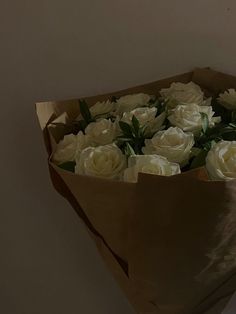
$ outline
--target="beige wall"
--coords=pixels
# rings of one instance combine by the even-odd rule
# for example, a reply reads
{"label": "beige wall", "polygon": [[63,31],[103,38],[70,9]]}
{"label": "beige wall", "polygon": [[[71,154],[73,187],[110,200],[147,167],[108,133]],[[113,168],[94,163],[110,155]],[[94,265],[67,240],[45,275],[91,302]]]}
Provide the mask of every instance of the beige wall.
{"label": "beige wall", "polygon": [[0,0],[0,48],[1,146],[1,166],[0,255],[0,313],[5,314],[131,314],[133,311],[110,275],[106,270],[84,228],[71,208],[53,189],[49,182],[43,144],[35,116],[34,103],[39,100],[69,98],[99,93],[147,82],[166,76],[189,70],[196,66],[208,66],[236,75],[236,45],[235,41],[236,25],[235,20],[236,2],[232,0],[116,0],[63,0]]}

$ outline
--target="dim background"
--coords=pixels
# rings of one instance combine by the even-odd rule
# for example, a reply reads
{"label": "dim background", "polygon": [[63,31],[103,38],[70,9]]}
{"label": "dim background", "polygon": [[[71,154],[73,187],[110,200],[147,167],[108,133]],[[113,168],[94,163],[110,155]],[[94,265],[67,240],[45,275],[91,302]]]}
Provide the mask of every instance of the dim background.
{"label": "dim background", "polygon": [[42,100],[76,98],[120,89],[191,70],[196,66],[202,67],[206,66],[236,75],[236,44],[235,40],[236,26],[235,20],[236,8],[236,0],[116,0],[14,0],[0,0],[0,139],[0,169],[0,195],[1,199],[0,218],[0,314],[135,314],[110,274],[106,269],[84,227],[73,210],[62,197],[57,194],[52,187],[49,178],[43,141],[36,118],[34,102]]}

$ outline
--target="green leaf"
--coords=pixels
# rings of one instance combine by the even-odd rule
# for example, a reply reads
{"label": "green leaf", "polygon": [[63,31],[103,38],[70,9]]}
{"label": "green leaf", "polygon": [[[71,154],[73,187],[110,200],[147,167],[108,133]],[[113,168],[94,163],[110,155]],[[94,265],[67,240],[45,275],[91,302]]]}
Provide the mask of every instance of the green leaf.
{"label": "green leaf", "polygon": [[209,127],[209,119],[207,114],[203,112],[200,112],[202,121],[202,129],[204,134],[205,134]]}
{"label": "green leaf", "polygon": [[112,97],[111,95],[111,102],[117,102],[118,99],[119,98],[113,95]]}
{"label": "green leaf", "polygon": [[219,137],[224,140],[228,140],[233,141],[231,140],[236,140],[236,125],[233,123],[229,123],[231,124],[226,125],[223,127],[222,128],[219,132]]}
{"label": "green leaf", "polygon": [[208,152],[216,142],[217,141],[212,140],[207,142],[203,145],[203,149]]}
{"label": "green leaf", "polygon": [[75,167],[76,163],[73,161],[68,161],[70,162],[66,162],[59,165],[59,167],[63,169],[64,170],[68,171],[73,172],[75,171]]}
{"label": "green leaf", "polygon": [[124,137],[123,135],[116,137],[116,141],[117,140],[124,142],[131,141],[134,139],[128,137]]}
{"label": "green leaf", "polygon": [[221,105],[218,101],[218,96],[212,98],[212,103],[211,103],[214,113],[215,111],[215,116],[220,116],[223,122],[228,122],[228,110]]}
{"label": "green leaf", "polygon": [[140,136],[143,138],[147,139],[151,139],[154,135],[156,132],[152,132],[148,129],[148,125],[142,125],[144,126],[140,127]]}
{"label": "green leaf", "polygon": [[235,141],[236,139],[236,123],[233,122],[229,123],[222,122],[220,123],[219,123],[213,127],[207,129],[205,133],[202,132],[201,136],[196,138],[195,139],[195,146],[201,148],[207,149],[209,145],[209,143],[217,142],[222,140]]}
{"label": "green leaf", "polygon": [[201,152],[201,148],[195,147],[193,147],[191,151],[190,159],[191,157],[195,157]]}
{"label": "green leaf", "polygon": [[154,100],[150,101],[149,102],[151,106],[151,107],[155,107],[157,110],[155,117],[156,115],[156,117],[166,110],[166,108],[167,100],[166,100],[162,98],[155,98]]}
{"label": "green leaf", "polygon": [[216,136],[220,134],[223,129],[227,126],[227,124],[221,123],[218,124],[211,128],[208,128],[207,133],[206,131],[206,136]]}
{"label": "green leaf", "polygon": [[223,140],[234,141],[236,140],[236,130],[233,130],[229,131],[231,130],[228,131],[223,133],[222,136]]}
{"label": "green leaf", "polygon": [[236,110],[233,110],[231,113],[231,123],[236,123]]}
{"label": "green leaf", "polygon": [[93,121],[93,119],[88,106],[86,102],[83,100],[79,100],[80,108],[80,112],[85,122],[88,124]]}
{"label": "green leaf", "polygon": [[130,144],[128,143],[126,143],[125,151],[125,155],[127,155],[129,157],[135,155],[136,155],[134,150]]}
{"label": "green leaf", "polygon": [[192,169],[200,167],[205,165],[205,160],[208,153],[208,151],[203,149],[193,160],[190,166],[190,169]]}
{"label": "green leaf", "polygon": [[82,130],[84,132],[87,125],[87,124],[84,120],[80,120],[79,122],[78,120],[78,125],[81,131]]}
{"label": "green leaf", "polygon": [[139,120],[134,116],[136,115],[133,115],[132,120],[132,124],[135,136],[139,136],[140,130],[140,125]]}
{"label": "green leaf", "polygon": [[158,100],[159,99],[155,96],[151,98],[148,102],[149,105],[151,106],[155,105],[155,104]]}
{"label": "green leaf", "polygon": [[119,121],[119,125],[121,129],[125,136],[126,137],[131,137],[132,139],[133,135],[132,128],[128,123],[121,121]]}

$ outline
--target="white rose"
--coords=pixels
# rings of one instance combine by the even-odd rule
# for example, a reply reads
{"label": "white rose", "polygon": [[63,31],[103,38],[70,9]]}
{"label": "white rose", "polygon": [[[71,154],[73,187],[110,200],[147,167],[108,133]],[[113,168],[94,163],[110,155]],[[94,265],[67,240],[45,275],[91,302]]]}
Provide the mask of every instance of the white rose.
{"label": "white rose", "polygon": [[165,157],[156,155],[137,155],[135,156],[131,156],[129,159],[128,164],[128,168],[125,170],[124,175],[124,181],[131,182],[137,182],[138,178],[138,173],[144,173],[165,176],[169,176],[181,173],[179,165],[174,163],[169,162]]}
{"label": "white rose", "polygon": [[168,119],[172,125],[176,126],[180,128],[185,131],[194,132],[192,133],[197,134],[201,131],[202,127],[202,118],[201,113],[205,113],[208,117],[209,123],[209,127],[212,127],[217,123],[221,121],[220,117],[213,117],[214,113],[214,112],[211,106],[200,106],[193,104],[191,105],[179,105],[174,109],[170,111],[170,116],[169,114]]}
{"label": "white rose", "polygon": [[166,130],[157,132],[152,139],[145,139],[145,146],[142,150],[144,154],[149,155],[153,154],[160,155],[166,157],[169,161],[178,163],[182,166],[187,164],[190,156],[191,150],[194,144],[194,135],[191,133],[187,133],[183,132],[181,128],[175,127],[171,127]]}
{"label": "white rose", "polygon": [[225,93],[220,94],[218,99],[219,103],[227,109],[230,110],[236,110],[236,93],[235,89],[228,89],[230,90],[223,92]]}
{"label": "white rose", "polygon": [[85,132],[86,135],[90,136],[92,142],[96,145],[102,145],[111,144],[117,136],[118,132],[117,127],[117,123],[113,123],[111,120],[107,119],[101,119],[99,120],[91,123],[86,127]]}
{"label": "white rose", "polygon": [[173,108],[177,106],[178,104],[182,104],[186,105],[191,104],[201,105],[204,101],[204,94],[201,89],[198,85],[192,82],[190,82],[186,84],[182,83],[172,83],[170,87],[161,90],[160,93],[163,98],[168,100],[168,104],[167,102],[169,108]]}
{"label": "white rose", "polygon": [[125,112],[120,120],[129,124],[133,121],[132,120],[133,116],[135,116],[139,122],[140,124],[140,126],[144,126],[150,122],[151,121],[155,119],[155,114],[156,116],[157,109],[155,108],[141,107],[143,108],[137,108],[129,112]]}
{"label": "white rose", "polygon": [[135,109],[139,107],[143,107],[148,105],[148,103],[151,98],[152,97],[148,95],[143,93],[138,93],[140,94],[134,94],[123,96],[118,99],[116,103],[117,107],[117,114],[121,114],[124,112],[130,111]]}
{"label": "white rose", "polygon": [[94,105],[89,108],[92,116],[95,117],[99,116],[100,117],[106,117],[110,115],[115,109],[116,105],[115,103],[108,100],[107,101],[99,102],[98,102]]}
{"label": "white rose", "polygon": [[153,107],[151,108],[147,107],[143,107],[141,108],[137,108],[129,112],[125,112],[122,117],[121,121],[131,124],[133,116],[135,116],[139,122],[141,127],[146,126],[146,133],[154,133],[161,129],[166,117],[166,115],[164,112],[156,117],[155,118],[157,110],[157,109]]}
{"label": "white rose", "polygon": [[126,166],[126,158],[121,151],[116,145],[112,144],[110,145],[100,146],[95,148],[93,147],[89,147],[82,151],[79,157],[76,161],[75,173],[80,174],[106,178],[111,179],[120,179]]}
{"label": "white rose", "polygon": [[206,167],[209,173],[210,177],[214,180],[229,180],[236,179],[236,141],[220,141],[212,147],[212,148],[208,153],[207,157],[206,158]]}
{"label": "white rose", "polygon": [[75,161],[77,155],[80,154],[83,149],[91,145],[91,141],[89,136],[85,135],[81,131],[76,135],[72,134],[66,135],[64,137],[57,145],[55,153],[53,155],[53,161],[58,164],[61,164],[65,162],[71,161]]}
{"label": "white rose", "polygon": [[166,118],[166,114],[167,113],[163,112],[162,113],[149,122],[146,126],[145,133],[148,134],[153,134],[162,129],[163,129],[163,124]]}

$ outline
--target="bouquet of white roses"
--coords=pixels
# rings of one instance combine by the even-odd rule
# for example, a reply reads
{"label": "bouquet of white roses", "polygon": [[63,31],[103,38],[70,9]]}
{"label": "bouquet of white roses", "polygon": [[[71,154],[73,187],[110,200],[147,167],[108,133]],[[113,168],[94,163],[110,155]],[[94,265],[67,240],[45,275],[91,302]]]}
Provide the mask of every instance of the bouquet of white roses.
{"label": "bouquet of white roses", "polygon": [[236,270],[236,216],[235,209],[236,173],[236,89],[236,79],[210,70],[204,69],[112,94],[72,101],[39,103],[37,109],[41,126],[44,131],[45,141],[49,154],[49,163],[52,180],[57,190],[69,200],[86,224],[95,240],[104,259],[139,313],[202,313],[208,305],[208,301],[201,302]]}
{"label": "bouquet of white roses", "polygon": [[210,177],[214,180],[228,180],[236,178],[236,93],[235,89],[229,89],[215,98],[206,98],[200,86],[192,82],[182,83],[172,83],[169,88],[162,89],[154,95],[150,95],[142,93],[127,95],[118,98],[114,97],[94,104],[90,108],[84,100],[80,100],[80,116],[69,124],[54,123],[64,128],[64,137],[58,144],[53,155],[53,160],[59,167],[79,174],[132,182],[137,182],[139,172],[166,176],[175,175],[206,164]]}

